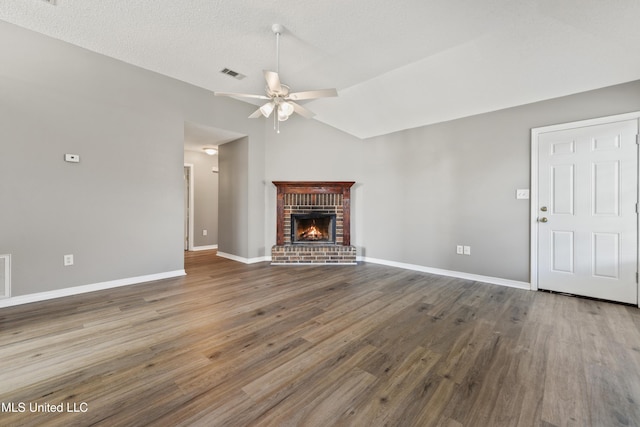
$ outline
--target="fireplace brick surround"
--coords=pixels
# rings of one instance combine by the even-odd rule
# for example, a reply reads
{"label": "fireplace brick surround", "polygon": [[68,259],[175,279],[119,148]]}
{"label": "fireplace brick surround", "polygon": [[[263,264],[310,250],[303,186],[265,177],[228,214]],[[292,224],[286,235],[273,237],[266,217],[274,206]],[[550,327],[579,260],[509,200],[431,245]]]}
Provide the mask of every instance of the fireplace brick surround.
{"label": "fireplace brick surround", "polygon": [[[346,181],[272,181],[277,189],[277,209],[276,244],[272,248],[272,264],[348,264],[352,265],[356,263],[356,248],[350,244],[350,188],[356,182]],[[305,214],[336,214],[335,227],[335,243],[291,243],[291,214]]]}

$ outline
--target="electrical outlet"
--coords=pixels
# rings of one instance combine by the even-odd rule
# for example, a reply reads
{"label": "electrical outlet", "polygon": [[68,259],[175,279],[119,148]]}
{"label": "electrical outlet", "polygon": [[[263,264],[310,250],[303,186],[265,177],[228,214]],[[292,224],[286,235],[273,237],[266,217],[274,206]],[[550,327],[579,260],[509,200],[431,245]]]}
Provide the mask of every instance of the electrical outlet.
{"label": "electrical outlet", "polygon": [[471,253],[471,251],[470,246],[465,246],[464,245],[463,250],[464,255],[470,255]]}
{"label": "electrical outlet", "polygon": [[74,255],[72,254],[66,254],[68,255],[64,255],[63,260],[64,266],[70,266],[74,264]]}
{"label": "electrical outlet", "polygon": [[529,199],[530,197],[530,193],[529,189],[517,189],[516,192],[516,199]]}
{"label": "electrical outlet", "polygon": [[208,231],[207,230],[203,230],[202,233],[203,236],[207,236]]}
{"label": "electrical outlet", "polygon": [[458,255],[462,255],[463,253],[463,246],[461,245],[457,245],[456,248],[456,252]]}

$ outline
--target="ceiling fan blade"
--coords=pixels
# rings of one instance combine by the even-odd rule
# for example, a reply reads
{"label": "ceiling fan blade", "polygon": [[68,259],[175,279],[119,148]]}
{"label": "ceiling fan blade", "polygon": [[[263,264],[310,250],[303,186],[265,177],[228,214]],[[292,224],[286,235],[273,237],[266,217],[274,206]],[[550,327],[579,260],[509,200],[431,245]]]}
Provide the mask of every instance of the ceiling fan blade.
{"label": "ceiling fan blade", "polygon": [[275,93],[282,93],[282,88],[278,73],[266,70],[263,70],[266,82],[270,92]]}
{"label": "ceiling fan blade", "polygon": [[258,108],[256,111],[249,116],[247,117],[250,118],[257,118],[262,116],[262,113],[261,108]]}
{"label": "ceiling fan blade", "polygon": [[333,97],[338,96],[337,89],[324,89],[322,90],[316,90],[300,92],[293,93],[289,94],[287,98],[291,100],[301,100],[318,98],[327,97]]}
{"label": "ceiling fan blade", "polygon": [[218,96],[239,97],[249,98],[262,99],[270,99],[270,98],[264,95],[245,94],[241,93],[218,92],[214,92],[214,96]]}
{"label": "ceiling fan blade", "polygon": [[293,107],[295,112],[300,115],[306,118],[311,118],[316,115],[315,114],[309,110],[294,102],[288,101]]}

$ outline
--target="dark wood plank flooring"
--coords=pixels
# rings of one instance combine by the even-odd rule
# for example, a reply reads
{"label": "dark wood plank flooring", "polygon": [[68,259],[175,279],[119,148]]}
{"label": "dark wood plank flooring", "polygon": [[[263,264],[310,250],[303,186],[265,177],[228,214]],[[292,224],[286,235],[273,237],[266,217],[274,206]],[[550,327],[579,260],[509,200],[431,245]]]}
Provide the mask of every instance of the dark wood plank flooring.
{"label": "dark wood plank flooring", "polygon": [[[605,302],[519,290],[370,264],[354,266],[272,266],[267,263],[247,265],[216,257],[214,250],[185,254],[188,276],[4,309],[0,309],[0,425],[9,426],[373,426],[640,426],[640,309]],[[32,412],[36,405],[47,405],[64,412]]]}

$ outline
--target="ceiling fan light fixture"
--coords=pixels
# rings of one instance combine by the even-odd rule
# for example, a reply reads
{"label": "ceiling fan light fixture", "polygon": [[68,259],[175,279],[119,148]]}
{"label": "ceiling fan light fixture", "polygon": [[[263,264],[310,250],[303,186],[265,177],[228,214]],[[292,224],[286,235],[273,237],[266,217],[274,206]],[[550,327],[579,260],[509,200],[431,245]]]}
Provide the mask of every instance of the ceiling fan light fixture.
{"label": "ceiling fan light fixture", "polygon": [[276,105],[272,102],[270,102],[265,104],[259,109],[264,117],[269,117],[271,114],[275,106]]}
{"label": "ceiling fan light fixture", "polygon": [[279,108],[278,110],[278,114],[277,114],[279,122],[280,121],[286,121],[289,117],[291,115],[288,115],[283,111]]}
{"label": "ceiling fan light fixture", "polygon": [[280,111],[288,117],[293,114],[294,110],[294,108],[292,104],[288,102],[284,101],[279,104],[279,111]]}

